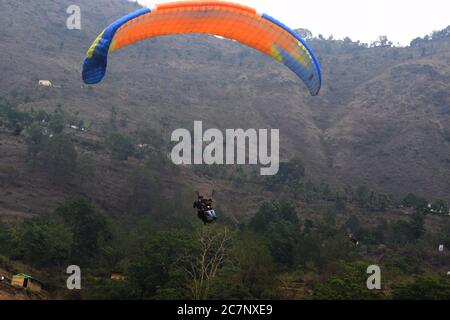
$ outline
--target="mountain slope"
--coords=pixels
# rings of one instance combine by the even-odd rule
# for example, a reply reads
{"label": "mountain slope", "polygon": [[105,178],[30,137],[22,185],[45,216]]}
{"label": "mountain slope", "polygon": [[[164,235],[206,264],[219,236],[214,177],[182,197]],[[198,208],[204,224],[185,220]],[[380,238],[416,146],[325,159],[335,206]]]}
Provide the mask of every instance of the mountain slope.
{"label": "mountain slope", "polygon": [[[127,120],[129,131],[148,125],[156,127],[169,118],[168,132],[179,127],[191,129],[195,120],[203,120],[205,128],[281,128],[281,154],[283,161],[297,156],[304,162],[309,178],[316,181],[325,181],[335,186],[365,184],[378,190],[400,194],[415,192],[431,197],[450,198],[450,143],[445,137],[449,130],[450,100],[450,40],[432,41],[420,48],[364,48],[353,43],[313,39],[311,45],[318,55],[323,69],[324,87],[319,97],[311,97],[296,76],[276,61],[234,42],[203,35],[175,36],[153,39],[125,49],[112,55],[107,77],[100,85],[87,87],[82,84],[80,70],[83,57],[91,42],[108,23],[139,7],[124,0],[70,1],[66,0],[14,1],[1,0],[0,15],[6,26],[0,35],[0,95],[19,101],[21,109],[40,108],[52,111],[59,105],[72,112],[79,112],[87,122],[93,139],[104,139],[104,125],[108,122],[113,105]],[[14,203],[5,199],[11,210],[20,207],[20,212],[26,212],[31,203],[39,199],[43,208],[49,200],[70,192],[47,186],[45,180],[38,179],[22,188],[7,191],[17,194]],[[7,150],[0,160],[4,164],[14,165],[24,157],[25,148],[14,144],[9,148],[11,138],[1,135],[2,150]],[[71,4],[79,4],[82,11],[82,31],[65,29],[66,9]],[[104,170],[115,177],[101,193],[113,193],[114,185],[128,169],[105,165]],[[41,79],[51,80],[56,87],[43,89],[36,84]],[[183,177],[182,184],[191,184],[193,177]],[[98,153],[97,163],[104,163],[103,154]],[[34,201],[26,194],[33,194]]]}

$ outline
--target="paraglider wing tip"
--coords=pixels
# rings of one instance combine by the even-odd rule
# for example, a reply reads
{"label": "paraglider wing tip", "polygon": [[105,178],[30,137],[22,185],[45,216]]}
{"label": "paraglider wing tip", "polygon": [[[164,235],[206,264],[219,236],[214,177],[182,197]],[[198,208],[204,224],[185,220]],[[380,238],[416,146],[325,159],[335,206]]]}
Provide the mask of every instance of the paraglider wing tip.
{"label": "paraglider wing tip", "polygon": [[312,91],[310,92],[311,96],[318,96],[320,91],[320,87],[318,90]]}
{"label": "paraglider wing tip", "polygon": [[103,56],[94,56],[90,58],[85,58],[83,65],[82,77],[85,84],[96,84],[100,82],[103,78],[105,76],[107,64],[107,57]]}

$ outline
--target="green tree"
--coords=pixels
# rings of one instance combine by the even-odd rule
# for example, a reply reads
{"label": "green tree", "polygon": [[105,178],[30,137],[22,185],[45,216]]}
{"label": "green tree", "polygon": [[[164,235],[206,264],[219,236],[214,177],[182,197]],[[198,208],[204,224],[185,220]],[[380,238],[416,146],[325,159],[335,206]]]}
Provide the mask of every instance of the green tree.
{"label": "green tree", "polygon": [[294,260],[294,251],[298,238],[298,231],[294,225],[288,221],[283,220],[279,220],[273,222],[269,224],[266,237],[267,238],[270,250],[275,262],[281,265],[289,268],[292,267]]}
{"label": "green tree", "polygon": [[211,286],[208,298],[214,300],[249,300],[254,298],[247,287],[243,284],[238,274],[238,268],[229,264],[219,270],[216,277],[212,283]]}
{"label": "green tree", "polygon": [[280,163],[279,171],[278,171],[277,175],[266,178],[265,181],[266,185],[270,188],[273,188],[277,186],[287,187],[288,189],[292,189],[296,188],[298,184],[302,182],[305,176],[305,168],[303,162],[299,159],[294,159],[288,162]]}
{"label": "green tree", "polygon": [[62,217],[63,221],[70,229],[73,234],[73,247],[72,245],[73,258],[82,262],[96,257],[101,247],[102,241],[107,241],[112,237],[106,220],[101,214],[97,213],[93,205],[88,201],[82,198],[76,198],[67,200],[55,210],[56,214]]}
{"label": "green tree", "polygon": [[321,242],[320,255],[320,259],[317,263],[318,267],[322,268],[322,269],[330,265],[331,262],[341,260],[350,261],[355,255],[355,247],[349,241],[347,234],[341,230],[334,230],[333,234],[329,234],[326,238],[323,238]]}
{"label": "green tree", "polygon": [[39,153],[43,151],[46,143],[47,138],[44,134],[42,129],[39,124],[35,124],[30,125],[26,130],[26,139],[25,139],[28,149],[28,154],[31,159],[32,163],[32,167],[35,168],[37,159]]}
{"label": "green tree", "polygon": [[137,294],[140,299],[149,299],[157,295],[161,298],[175,290],[186,291],[187,283],[186,275],[182,271],[181,276],[184,281],[174,284],[175,280],[173,275],[178,274],[175,278],[179,279],[180,273],[174,270],[178,270],[184,262],[184,258],[193,251],[193,247],[192,236],[185,231],[177,230],[171,231],[161,231],[149,237],[140,255],[131,265],[129,269],[130,280],[134,288],[136,288]]}
{"label": "green tree", "polygon": [[295,227],[299,227],[299,221],[295,207],[292,202],[284,201],[274,201],[263,203],[256,214],[251,220],[248,226],[253,230],[259,233],[264,233],[267,229],[270,224],[275,221],[282,220],[286,221],[290,223]]}
{"label": "green tree", "polygon": [[107,143],[110,150],[112,158],[116,160],[122,161],[126,161],[129,157],[133,155],[135,151],[135,146],[133,140],[127,135],[119,133],[114,133],[109,136],[108,143]]}
{"label": "green tree", "polygon": [[430,274],[428,275],[416,278],[412,283],[400,284],[393,285],[392,290],[392,298],[396,300],[450,300],[450,279],[444,277]]}
{"label": "green tree", "polygon": [[81,181],[81,185],[85,184],[86,181],[95,181],[96,175],[96,166],[93,157],[87,154],[84,154],[79,158],[78,165],[79,176]]}
{"label": "green tree", "polygon": [[366,272],[369,263],[360,261],[354,262],[341,262],[337,264],[338,270],[336,274],[330,277],[324,282],[318,285],[313,294],[313,299],[324,300],[372,300],[381,298],[381,296],[376,292],[367,289],[366,282],[368,276]]}
{"label": "green tree", "polygon": [[313,221],[309,219],[305,219],[304,223],[303,234],[307,235],[308,234],[311,232],[314,227],[314,225]]}
{"label": "green tree", "polygon": [[60,183],[67,183],[71,181],[77,169],[77,152],[70,136],[62,134],[53,136],[50,140],[49,138],[42,153],[42,165],[48,176],[53,182]]}
{"label": "green tree", "polygon": [[19,111],[15,106],[8,102],[4,100],[0,100],[0,125],[4,125],[8,129],[12,131],[15,135],[19,135],[24,129],[28,125],[32,122],[32,118],[30,114],[26,112]]}
{"label": "green tree", "polygon": [[294,159],[290,161],[285,163],[281,163],[280,166],[279,171],[277,175],[280,180],[281,183],[286,183],[292,185],[299,182],[300,181],[305,177],[305,168],[303,162],[299,159]]}
{"label": "green tree", "polygon": [[375,242],[379,244],[384,243],[388,229],[389,226],[386,220],[382,219],[377,225],[375,228],[372,232],[372,236],[373,236]]}
{"label": "green tree", "polygon": [[7,225],[4,222],[0,221],[0,253],[4,254],[8,252],[10,248],[11,240],[11,238],[9,234],[9,229]]}
{"label": "green tree", "polygon": [[420,255],[418,254],[417,250],[404,249],[395,254],[389,255],[384,258],[384,264],[387,269],[391,271],[391,270],[395,271],[395,269],[399,270],[402,274],[412,274],[416,273],[420,271],[421,259]]}
{"label": "green tree", "polygon": [[249,227],[253,230],[259,233],[265,233],[270,223],[280,218],[279,217],[277,212],[275,203],[265,202],[260,207],[258,211],[253,218],[249,221]]}
{"label": "green tree", "polygon": [[369,200],[369,190],[368,188],[364,186],[361,186],[357,188],[354,195],[354,199],[357,201],[360,206],[365,207],[367,204]]}
{"label": "green tree", "polygon": [[323,183],[321,184],[322,194],[322,198],[327,201],[331,201],[335,199],[333,199],[333,194],[331,190],[330,185],[325,183]]}
{"label": "green tree", "polygon": [[73,239],[73,235],[66,226],[60,223],[50,221],[46,219],[35,218],[24,223],[21,228],[21,235],[18,251],[22,253],[24,259],[33,266],[58,266],[67,261],[71,253]]}
{"label": "green tree", "polygon": [[63,132],[65,125],[65,121],[64,114],[61,112],[55,111],[51,116],[48,125],[49,129],[55,134],[60,134]]}
{"label": "green tree", "polygon": [[164,146],[164,140],[160,133],[158,133],[155,129],[148,127],[146,127],[136,132],[136,136],[138,143],[148,145],[156,149],[162,149]]}
{"label": "green tree", "polygon": [[276,289],[276,281],[275,268],[269,248],[264,238],[257,234],[249,231],[246,231],[240,235],[239,239],[235,243],[232,250],[232,256],[237,268],[236,274],[239,281],[251,294],[254,298],[263,298],[269,292],[274,292]]}
{"label": "green tree", "polygon": [[390,196],[386,194],[378,194],[377,199],[377,210],[381,211],[385,211],[391,206],[392,202],[392,200]]}
{"label": "green tree", "polygon": [[308,231],[304,230],[302,236],[296,244],[295,249],[295,253],[294,257],[296,265],[309,266],[318,266],[321,262],[320,263],[321,250],[321,246],[322,242],[318,233],[314,231]]}
{"label": "green tree", "polygon": [[425,233],[425,217],[423,213],[418,210],[411,216],[411,219],[410,224],[412,240],[419,240]]}
{"label": "green tree", "polygon": [[439,199],[433,202],[431,208],[432,212],[434,213],[446,215],[449,213],[449,209],[447,201]]}
{"label": "green tree", "polygon": [[404,207],[405,206],[411,208],[419,209],[423,209],[427,207],[428,205],[428,201],[424,198],[418,195],[411,193],[409,193],[403,200]]}
{"label": "green tree", "polygon": [[295,206],[292,202],[284,201],[282,201],[277,203],[277,208],[278,216],[282,219],[291,223],[295,226],[299,226],[299,221],[297,213]]}
{"label": "green tree", "polygon": [[336,198],[335,207],[338,212],[343,212],[346,210],[347,206],[347,201],[346,197],[341,196],[338,192],[336,195]]}
{"label": "green tree", "polygon": [[[411,223],[404,221],[397,221],[389,224],[389,231],[386,238],[387,242],[398,245],[404,245],[413,241],[415,237],[412,234],[412,230]],[[422,227],[421,217],[417,216],[416,227],[419,234],[421,233]]]}
{"label": "green tree", "polygon": [[127,208],[132,214],[141,215],[152,213],[150,212],[156,213],[160,211],[162,203],[159,201],[161,186],[156,176],[146,169],[139,168],[134,171],[129,178],[126,184]]}
{"label": "green tree", "polygon": [[357,216],[353,215],[346,221],[345,225],[356,237],[357,235],[357,234],[361,228],[361,225],[360,221]]}
{"label": "green tree", "polygon": [[48,123],[51,117],[52,116],[45,111],[46,110],[36,110],[38,111],[32,110],[31,112],[33,120],[39,123]]}

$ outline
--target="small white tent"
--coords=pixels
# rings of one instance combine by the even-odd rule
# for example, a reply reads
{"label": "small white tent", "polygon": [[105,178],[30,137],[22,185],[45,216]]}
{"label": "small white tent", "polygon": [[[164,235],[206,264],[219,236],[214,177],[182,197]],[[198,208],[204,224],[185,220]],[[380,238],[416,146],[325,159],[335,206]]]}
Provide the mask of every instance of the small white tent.
{"label": "small white tent", "polygon": [[42,86],[51,87],[52,85],[52,83],[48,80],[39,80],[39,85]]}

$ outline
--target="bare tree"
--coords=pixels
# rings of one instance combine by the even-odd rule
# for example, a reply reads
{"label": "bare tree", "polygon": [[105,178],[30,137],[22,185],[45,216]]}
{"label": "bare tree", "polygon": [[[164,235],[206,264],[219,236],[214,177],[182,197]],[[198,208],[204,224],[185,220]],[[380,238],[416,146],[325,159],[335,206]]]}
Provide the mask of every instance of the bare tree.
{"label": "bare tree", "polygon": [[382,35],[378,37],[376,41],[372,42],[371,47],[391,47],[393,44],[393,42],[389,40],[387,36],[386,35]]}
{"label": "bare tree", "polygon": [[297,30],[296,30],[299,35],[304,39],[311,39],[313,36],[312,32],[310,30],[301,28]]}
{"label": "bare tree", "polygon": [[189,287],[191,291],[193,300],[203,300],[207,299],[212,282],[220,269],[226,261],[231,237],[230,231],[226,227],[220,230],[214,229],[207,227],[202,227],[197,233],[195,238],[199,243],[199,250],[193,254],[185,258],[185,269],[190,278],[191,282]]}

